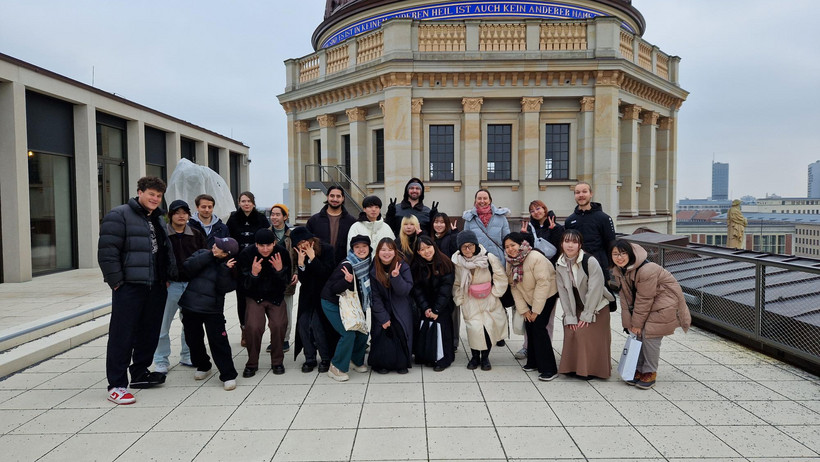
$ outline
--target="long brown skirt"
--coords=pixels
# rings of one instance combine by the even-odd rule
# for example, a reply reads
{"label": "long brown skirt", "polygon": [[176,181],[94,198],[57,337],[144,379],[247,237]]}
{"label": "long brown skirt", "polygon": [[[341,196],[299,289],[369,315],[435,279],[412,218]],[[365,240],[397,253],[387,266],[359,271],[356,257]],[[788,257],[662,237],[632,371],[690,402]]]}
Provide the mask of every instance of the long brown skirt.
{"label": "long brown skirt", "polygon": [[574,373],[580,376],[592,376],[604,379],[609,378],[611,374],[610,347],[611,342],[610,313],[606,304],[597,314],[596,321],[583,328],[573,332],[568,326],[564,326],[564,336],[562,354],[560,362],[559,373],[565,374]]}

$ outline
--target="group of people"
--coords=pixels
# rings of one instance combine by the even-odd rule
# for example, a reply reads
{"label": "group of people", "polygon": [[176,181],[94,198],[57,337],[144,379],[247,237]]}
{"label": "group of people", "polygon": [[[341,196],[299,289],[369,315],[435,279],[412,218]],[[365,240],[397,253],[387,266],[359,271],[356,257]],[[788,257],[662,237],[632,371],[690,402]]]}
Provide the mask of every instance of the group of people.
{"label": "group of people", "polygon": [[[463,213],[463,231],[435,203],[425,206],[423,181],[414,177],[407,182],[402,200],[391,199],[383,219],[381,198],[366,196],[358,219],[346,211],[344,190],[330,186],[324,207],[301,227],[287,227],[288,209],[283,203],[272,206],[270,222],[257,208],[252,192],[240,193],[238,208],[224,224],[213,214],[214,198],[205,194],[196,197],[194,215],[184,201],[171,202],[166,222],[160,219],[159,205],[166,187],[161,180],[148,176],[139,180],[137,197],[107,213],[100,228],[99,261],[106,281],[113,289],[112,314],[107,356],[108,399],[121,405],[135,402],[126,372],[130,369],[132,388],[147,388],[163,383],[169,366],[171,321],[178,309],[183,326],[179,363],[195,368],[194,379],[209,378],[213,364],[205,349],[203,327],[225,390],[234,390],[238,373],[234,368],[223,315],[225,293],[235,290],[243,345],[248,351],[243,377],[255,376],[266,330],[270,330],[270,364],[274,374],[285,374],[284,355],[290,348],[290,313],[297,283],[299,287],[294,356],[304,353],[301,372],[319,371],[338,381],[346,381],[351,368],[358,372],[405,373],[416,363],[442,372],[454,362],[462,319],[471,353],[467,369],[492,370],[489,357],[493,345],[503,346],[509,332],[509,309],[514,330],[525,335],[524,347],[516,353],[526,371],[537,371],[539,380],[548,381],[563,373],[587,379],[610,377],[610,309],[615,307],[615,293],[620,292],[623,328],[643,339],[645,346],[632,384],[645,389],[655,385],[661,338],[690,323],[680,287],[666,270],[648,261],[643,248],[615,238],[612,220],[593,199],[590,185],[581,181],[575,187],[576,208],[562,226],[541,200],[533,200],[520,230],[510,231],[507,209],[493,205],[490,190],[477,190],[473,208]],[[552,347],[554,311],[563,312],[564,341],[559,368]],[[370,331],[345,327],[352,293],[355,307],[366,316]]]}

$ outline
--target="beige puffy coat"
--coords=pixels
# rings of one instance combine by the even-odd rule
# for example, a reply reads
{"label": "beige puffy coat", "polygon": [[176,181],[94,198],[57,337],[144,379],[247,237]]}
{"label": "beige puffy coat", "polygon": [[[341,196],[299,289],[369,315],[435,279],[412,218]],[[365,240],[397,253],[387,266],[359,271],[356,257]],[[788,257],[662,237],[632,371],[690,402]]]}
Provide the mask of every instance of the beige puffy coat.
{"label": "beige puffy coat", "polygon": [[[584,308],[580,315],[580,320],[589,323],[596,322],[597,314],[602,308],[608,307],[608,301],[614,301],[614,297],[604,287],[605,282],[603,272],[599,263],[591,254],[588,260],[588,266],[589,276],[583,271],[582,262],[585,252],[580,250],[572,269],[572,274],[575,280],[574,286],[578,289],[580,297],[584,304]],[[568,261],[562,253],[556,264],[556,275],[559,297],[559,302],[564,313],[563,324],[568,325],[578,324],[576,303],[573,293],[573,282],[567,269]]]}
{"label": "beige puffy coat", "polygon": [[[548,298],[557,293],[557,289],[554,266],[544,255],[537,251],[530,251],[523,263],[523,279],[512,287],[511,291],[514,298],[517,312],[522,315],[531,309],[535,313],[540,315]],[[507,264],[508,278],[512,286],[512,265]]]}
{"label": "beige puffy coat", "polygon": [[[631,244],[637,260],[627,267],[625,273],[617,266],[613,267],[612,273],[620,285],[622,324],[625,329],[636,327],[641,328],[645,337],[656,338],[673,334],[677,327],[682,327],[685,333],[691,325],[691,316],[679,284],[671,273],[657,264],[649,262],[640,267],[647,257],[647,252],[639,245]],[[636,293],[633,301],[632,287]],[[629,306],[634,307],[630,314]]]}
{"label": "beige puffy coat", "polygon": [[455,278],[453,286],[453,297],[456,306],[460,306],[462,316],[465,322],[469,344],[471,348],[478,350],[486,350],[484,334],[484,329],[486,329],[493,344],[494,343],[505,338],[508,330],[507,321],[507,314],[500,301],[500,297],[506,292],[508,282],[503,263],[493,254],[488,254],[485,248],[479,244],[479,255],[487,255],[492,269],[492,274],[489,268],[477,268],[473,271],[472,284],[479,284],[493,281],[492,293],[484,299],[473,298],[468,292],[461,289],[461,282],[465,269],[459,266],[456,257],[461,255],[459,251],[451,258],[456,265]]}

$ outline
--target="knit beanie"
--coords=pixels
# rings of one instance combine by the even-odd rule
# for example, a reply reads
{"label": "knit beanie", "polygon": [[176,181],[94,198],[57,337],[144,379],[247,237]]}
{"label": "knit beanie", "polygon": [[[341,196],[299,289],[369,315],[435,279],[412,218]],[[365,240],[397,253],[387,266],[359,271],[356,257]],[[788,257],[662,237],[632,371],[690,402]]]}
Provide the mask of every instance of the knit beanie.
{"label": "knit beanie", "polygon": [[460,250],[463,244],[472,243],[478,248],[479,244],[476,234],[472,231],[468,230],[465,230],[458,233],[457,238],[457,245]]}
{"label": "knit beanie", "polygon": [[271,244],[275,242],[275,234],[270,229],[265,228],[258,230],[255,234],[255,243],[263,245]]}
{"label": "knit beanie", "polygon": [[315,236],[307,229],[307,228],[303,226],[292,228],[290,236],[291,240],[293,246],[297,246],[300,242],[311,239]]}

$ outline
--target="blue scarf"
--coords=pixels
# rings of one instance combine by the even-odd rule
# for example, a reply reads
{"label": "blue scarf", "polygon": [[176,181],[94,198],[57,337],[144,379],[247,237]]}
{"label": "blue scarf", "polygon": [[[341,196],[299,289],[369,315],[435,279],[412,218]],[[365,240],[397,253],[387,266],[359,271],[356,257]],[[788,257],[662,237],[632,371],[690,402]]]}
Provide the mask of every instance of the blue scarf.
{"label": "blue scarf", "polygon": [[347,260],[352,266],[362,295],[361,300],[362,308],[366,313],[369,308],[371,303],[370,267],[371,265],[371,260],[370,256],[363,260],[357,257],[351,249],[347,256]]}

